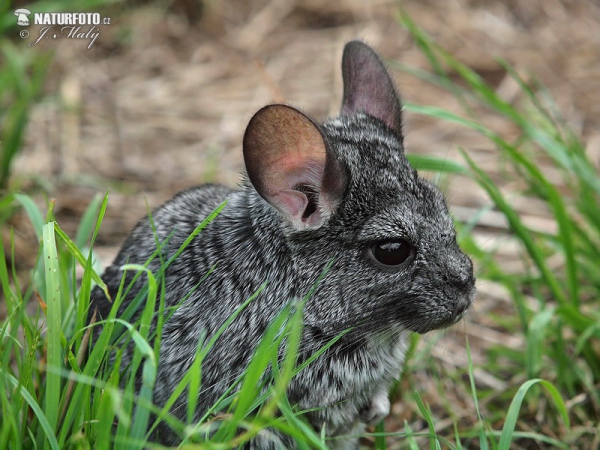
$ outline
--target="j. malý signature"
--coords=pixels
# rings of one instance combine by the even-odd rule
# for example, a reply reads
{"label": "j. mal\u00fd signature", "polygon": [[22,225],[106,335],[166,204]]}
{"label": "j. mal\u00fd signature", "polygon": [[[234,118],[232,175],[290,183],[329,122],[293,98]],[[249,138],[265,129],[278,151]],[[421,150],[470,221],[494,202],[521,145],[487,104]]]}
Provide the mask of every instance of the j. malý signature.
{"label": "j. mal\u00fd signature", "polygon": [[51,33],[53,26],[45,26],[41,28],[39,37],[35,40],[28,43],[29,48],[38,44],[43,38],[50,39],[60,39],[64,38],[71,39],[86,39],[90,41],[87,48],[91,48],[94,43],[100,35],[100,29],[95,25],[86,30],[81,26],[63,26],[59,28],[59,33]]}

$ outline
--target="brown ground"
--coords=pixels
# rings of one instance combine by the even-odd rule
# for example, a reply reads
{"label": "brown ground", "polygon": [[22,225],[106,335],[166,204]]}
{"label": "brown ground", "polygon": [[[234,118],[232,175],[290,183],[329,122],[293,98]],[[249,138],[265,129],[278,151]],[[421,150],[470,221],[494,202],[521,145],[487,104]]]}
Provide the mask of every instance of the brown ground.
{"label": "brown ground", "polygon": [[[518,89],[494,58],[503,57],[523,75],[534,74],[550,89],[567,123],[581,135],[593,160],[600,165],[600,8],[594,0],[433,0],[377,1],[341,0],[295,0],[206,1],[203,10],[194,10],[192,1],[181,0],[166,12],[139,5],[105,13],[113,19],[90,50],[81,41],[43,41],[37,47],[56,50],[56,57],[45,89],[50,98],[35,108],[22,155],[16,161],[14,180],[31,189],[39,179],[51,185],[60,225],[72,234],[90,198],[111,188],[108,212],[101,231],[98,250],[108,263],[132,225],[146,212],[145,202],[154,207],[182,188],[209,181],[235,185],[242,166],[240,139],[250,116],[261,106],[274,100],[295,104],[319,119],[337,113],[341,97],[340,58],[344,43],[353,38],[366,39],[385,57],[413,67],[428,68],[425,59],[397,20],[398,3],[440,44],[495,86],[504,98],[517,101]],[[406,114],[407,148],[410,153],[431,154],[463,162],[456,149],[464,148],[507,192],[520,188],[518,182],[504,177],[496,149],[486,140],[453,124]],[[446,368],[465,367],[464,336],[469,335],[476,363],[483,360],[486,347],[500,342],[516,349],[522,348],[522,339],[495,331],[487,311],[513,315],[512,305],[501,288],[490,283],[479,283],[479,299],[469,320],[431,350]],[[515,246],[506,233],[506,225],[496,213],[484,214],[475,236],[485,249],[493,249],[502,244],[497,256],[510,270],[520,270]],[[461,220],[467,220],[490,201],[467,178],[457,177],[441,180],[453,210]],[[451,96],[404,73],[396,72],[397,83],[405,101],[460,111]],[[512,201],[531,227],[551,231],[555,228],[542,204],[517,194]],[[27,233],[24,218],[16,220],[23,265],[31,261],[35,246]],[[475,371],[480,385],[501,390],[508,385],[501,375]],[[483,117],[490,126],[509,138],[516,130],[491,114]],[[473,405],[466,399],[459,399],[454,412],[473,422]],[[421,387],[425,401],[436,404],[434,385],[423,375]],[[394,406],[399,418],[403,419],[402,404]]]}

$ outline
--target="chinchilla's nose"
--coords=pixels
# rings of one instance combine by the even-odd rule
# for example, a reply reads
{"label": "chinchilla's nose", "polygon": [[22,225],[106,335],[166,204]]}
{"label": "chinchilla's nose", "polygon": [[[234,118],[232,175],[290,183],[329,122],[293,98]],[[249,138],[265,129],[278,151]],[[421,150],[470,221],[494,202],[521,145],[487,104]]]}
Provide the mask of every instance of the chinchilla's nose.
{"label": "chinchilla's nose", "polygon": [[473,284],[470,290],[464,294],[459,296],[456,303],[455,308],[455,314],[459,319],[463,315],[472,304],[475,298],[476,294],[476,289],[474,283],[474,278],[473,280]]}
{"label": "chinchilla's nose", "polygon": [[452,283],[457,293],[456,302],[454,312],[457,318],[460,318],[471,305],[475,298],[476,292],[475,283],[475,279],[473,271],[473,265],[471,259],[461,251],[458,249],[453,258],[452,271]]}
{"label": "chinchilla's nose", "polygon": [[469,291],[475,284],[475,280],[473,270],[473,264],[470,258],[465,254],[462,251],[458,250],[458,254],[456,258],[455,272],[454,275],[459,285],[461,285],[464,290]]}

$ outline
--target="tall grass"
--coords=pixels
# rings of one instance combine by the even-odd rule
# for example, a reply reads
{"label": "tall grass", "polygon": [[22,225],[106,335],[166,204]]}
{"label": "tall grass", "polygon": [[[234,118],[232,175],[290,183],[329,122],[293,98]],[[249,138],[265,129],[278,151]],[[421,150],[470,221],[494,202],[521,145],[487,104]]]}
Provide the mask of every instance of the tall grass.
{"label": "tall grass", "polygon": [[[157,317],[168,317],[164,302],[164,272],[177,255],[165,262],[158,273],[150,273],[145,266],[127,265],[122,270],[147,273],[147,288],[141,294],[144,304],[140,319],[131,323],[116,314],[128,287],[123,283],[114,299],[111,312],[105,320],[87,325],[90,292],[93,281],[104,287],[94,268],[93,245],[106,209],[107,197],[96,199],[90,206],[77,234],[81,240],[78,245],[64,233],[54,219],[51,208],[45,216],[21,196],[34,223],[43,225],[36,227],[40,244],[39,262],[31,287],[22,291],[12,270],[5,264],[4,249],[0,255],[0,278],[9,315],[0,328],[0,448],[20,449],[37,448],[144,448],[157,424],[163,420],[181,435],[183,443],[204,442],[207,448],[233,448],[243,444],[268,428],[292,436],[301,448],[326,448],[321,438],[307,427],[287,400],[286,389],[291,378],[327,349],[322,349],[297,368],[296,361],[302,327],[302,300],[290,302],[270,324],[256,349],[254,357],[244,373],[200,420],[195,419],[195,406],[202,380],[202,361],[229,325],[255,296],[248,298],[212,337],[199,340],[194,362],[164,406],[160,408],[152,404],[152,393],[157,370],[162,320],[153,333],[150,324],[157,311]],[[188,407],[185,421],[174,417],[169,410],[180,395],[187,395]],[[129,367],[120,366],[123,345],[133,345],[135,350]],[[218,213],[222,206],[201,223],[182,247],[180,252]],[[102,331],[89,351],[88,347],[92,328],[102,325]],[[142,383],[138,393],[134,393],[134,374],[140,370]],[[36,313],[31,314],[29,304],[37,299]]]}

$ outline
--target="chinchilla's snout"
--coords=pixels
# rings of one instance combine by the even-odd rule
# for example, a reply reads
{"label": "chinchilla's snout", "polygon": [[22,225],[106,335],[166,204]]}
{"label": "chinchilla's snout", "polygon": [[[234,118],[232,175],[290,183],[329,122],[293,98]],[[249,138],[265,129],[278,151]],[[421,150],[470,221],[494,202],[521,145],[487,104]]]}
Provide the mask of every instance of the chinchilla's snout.
{"label": "chinchilla's snout", "polygon": [[473,283],[469,291],[465,294],[458,297],[454,310],[455,318],[454,324],[455,323],[462,319],[462,318],[469,308],[473,303],[476,295],[476,289],[473,278]]}
{"label": "chinchilla's snout", "polygon": [[419,333],[423,333],[452,326],[461,320],[474,301],[476,294],[475,280],[472,261],[456,246],[450,249],[445,249],[438,254],[437,264],[429,267],[431,269],[421,280],[421,286],[422,292],[426,293],[412,313],[411,330]]}
{"label": "chinchilla's snout", "polygon": [[449,308],[452,316],[447,326],[452,325],[460,321],[474,301],[476,294],[475,278],[471,259],[466,255],[462,251],[458,250],[456,257],[448,260],[455,262],[449,269],[450,274],[450,284],[452,284],[452,290],[456,293],[453,307]]}

